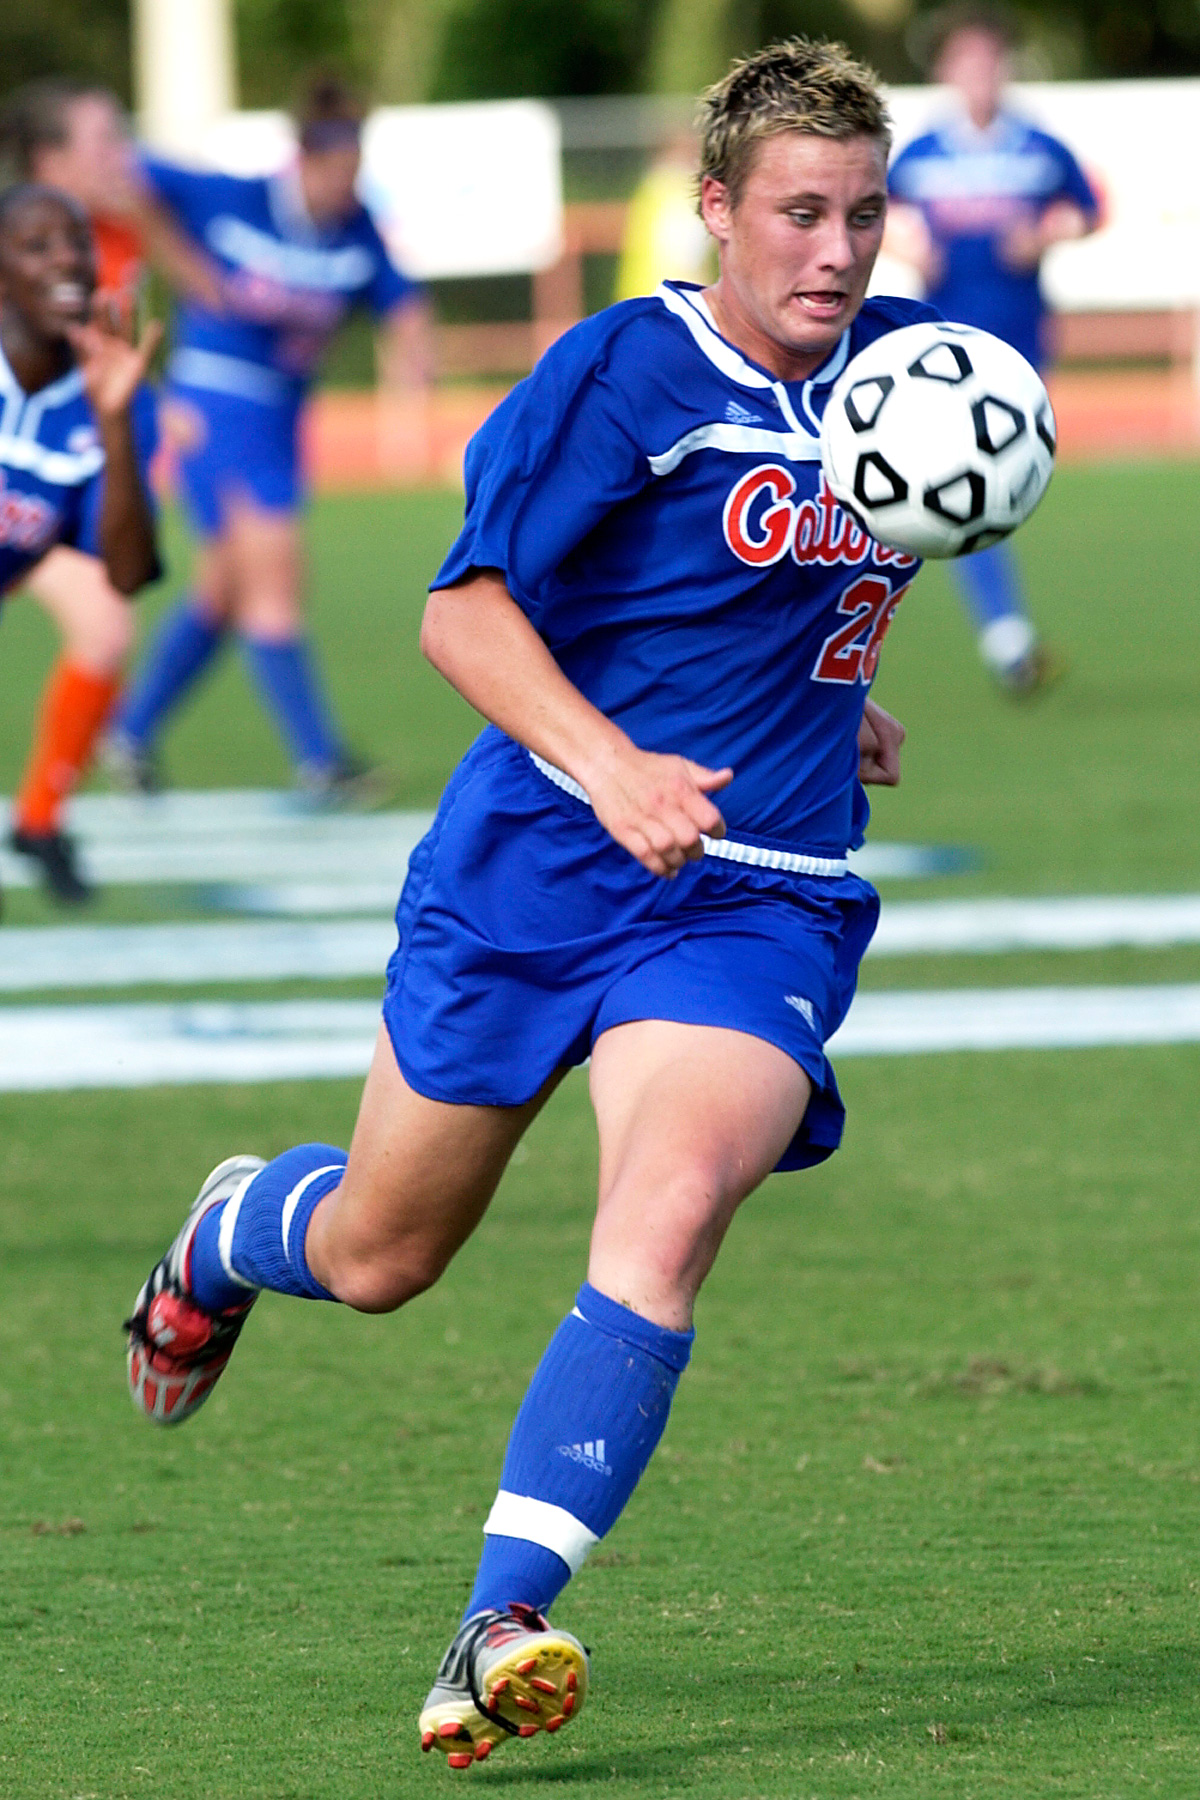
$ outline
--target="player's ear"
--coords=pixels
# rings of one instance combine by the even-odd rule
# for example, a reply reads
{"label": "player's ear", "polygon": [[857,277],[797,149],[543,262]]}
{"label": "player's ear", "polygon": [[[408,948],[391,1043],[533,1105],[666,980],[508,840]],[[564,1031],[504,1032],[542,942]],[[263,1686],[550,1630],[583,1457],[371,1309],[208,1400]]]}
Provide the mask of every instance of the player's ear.
{"label": "player's ear", "polygon": [[712,236],[723,243],[729,235],[733,208],[728,188],[725,183],[710,175],[704,175],[700,184],[700,211],[702,219]]}

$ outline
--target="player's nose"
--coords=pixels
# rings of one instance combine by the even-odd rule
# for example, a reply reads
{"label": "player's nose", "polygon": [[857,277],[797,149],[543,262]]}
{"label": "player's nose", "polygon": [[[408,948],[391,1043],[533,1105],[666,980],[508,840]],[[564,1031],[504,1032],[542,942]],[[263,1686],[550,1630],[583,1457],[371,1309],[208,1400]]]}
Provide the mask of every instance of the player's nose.
{"label": "player's nose", "polygon": [[824,269],[841,274],[853,267],[856,259],[856,251],[852,236],[846,222],[838,217],[832,216],[825,221],[820,247],[820,266]]}

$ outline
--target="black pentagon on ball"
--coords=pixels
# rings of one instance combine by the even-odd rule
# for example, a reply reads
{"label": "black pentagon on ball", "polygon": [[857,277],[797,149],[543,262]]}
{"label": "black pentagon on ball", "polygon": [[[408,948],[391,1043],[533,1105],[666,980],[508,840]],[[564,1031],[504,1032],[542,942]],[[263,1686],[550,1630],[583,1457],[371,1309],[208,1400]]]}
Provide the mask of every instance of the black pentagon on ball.
{"label": "black pentagon on ball", "polygon": [[964,526],[972,523],[983,515],[986,499],[986,484],[983,476],[976,470],[966,470],[924,490],[923,504],[931,511],[957,525]]}
{"label": "black pentagon on ball", "polygon": [[[901,474],[894,469],[878,451],[870,451],[860,456],[857,462],[852,492],[863,508],[874,510],[901,502],[908,497],[908,484]],[[866,485],[872,475],[879,477],[887,486],[877,494],[869,493]]]}
{"label": "black pentagon on ball", "polygon": [[885,401],[895,386],[894,378],[887,373],[863,378],[850,389],[845,399],[844,408],[848,420],[854,432],[859,433],[872,428],[876,424]]}
{"label": "black pentagon on ball", "polygon": [[[973,366],[967,353],[961,344],[944,339],[926,348],[908,367],[908,374],[915,379],[926,379],[953,386],[959,385],[973,374]],[[940,370],[935,362],[931,368],[930,363],[935,357],[944,365],[948,360],[954,364],[953,370]]]}
{"label": "black pentagon on ball", "polygon": [[971,408],[977,446],[985,454],[998,455],[1007,450],[1027,432],[1027,421],[1023,411],[1006,400],[989,394],[974,402]]}
{"label": "black pentagon on ball", "polygon": [[1037,413],[1035,422],[1037,434],[1049,452],[1053,457],[1056,453],[1056,440],[1054,418],[1048,403],[1044,402]]}
{"label": "black pentagon on ball", "polygon": [[1009,526],[983,529],[967,537],[960,546],[958,555],[967,555],[982,549],[988,548],[1001,541],[1009,535],[1013,527]]}

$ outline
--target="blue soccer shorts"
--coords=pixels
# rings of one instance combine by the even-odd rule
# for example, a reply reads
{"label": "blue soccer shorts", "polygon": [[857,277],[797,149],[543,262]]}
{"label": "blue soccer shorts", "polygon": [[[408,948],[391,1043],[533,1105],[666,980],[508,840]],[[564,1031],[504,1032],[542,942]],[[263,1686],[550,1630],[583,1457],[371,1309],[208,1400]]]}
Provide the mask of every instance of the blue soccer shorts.
{"label": "blue soccer shorts", "polygon": [[624,1022],[657,1019],[738,1030],[775,1044],[798,1063],[812,1083],[812,1099],[779,1169],[807,1167],[830,1156],[840,1143],[845,1112],[823,1045],[845,1017],[879,912],[876,891],[858,877],[810,878],[708,858],[688,865],[671,882],[649,874],[608,836],[588,806],[551,785],[511,741],[490,730],[477,742],[449,783],[433,825],[413,854],[397,914],[399,944],[389,964],[383,1015],[401,1072],[416,1092],[447,1103],[516,1106],[531,1099],[556,1070],[584,1062],[601,1033]]}
{"label": "blue soccer shorts", "polygon": [[200,535],[211,538],[222,533],[231,501],[244,497],[265,511],[289,513],[296,511],[304,498],[299,439],[300,396],[288,396],[270,403],[211,390],[171,384],[167,401],[176,403],[187,442],[178,460],[180,489],[189,516]]}

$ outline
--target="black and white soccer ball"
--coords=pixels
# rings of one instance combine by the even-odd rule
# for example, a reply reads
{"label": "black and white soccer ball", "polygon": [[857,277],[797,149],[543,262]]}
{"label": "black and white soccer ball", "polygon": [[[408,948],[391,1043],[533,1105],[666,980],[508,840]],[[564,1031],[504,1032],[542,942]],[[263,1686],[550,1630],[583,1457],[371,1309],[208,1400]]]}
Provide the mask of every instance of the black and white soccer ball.
{"label": "black and white soccer ball", "polygon": [[1020,353],[992,334],[954,323],[923,322],[884,335],[854,357],[835,384],[822,423],[821,444],[823,471],[833,495],[881,542],[920,557],[951,558],[997,543],[1030,516],[1045,492],[1053,468],[1057,431],[1048,395],[1038,374]]}

